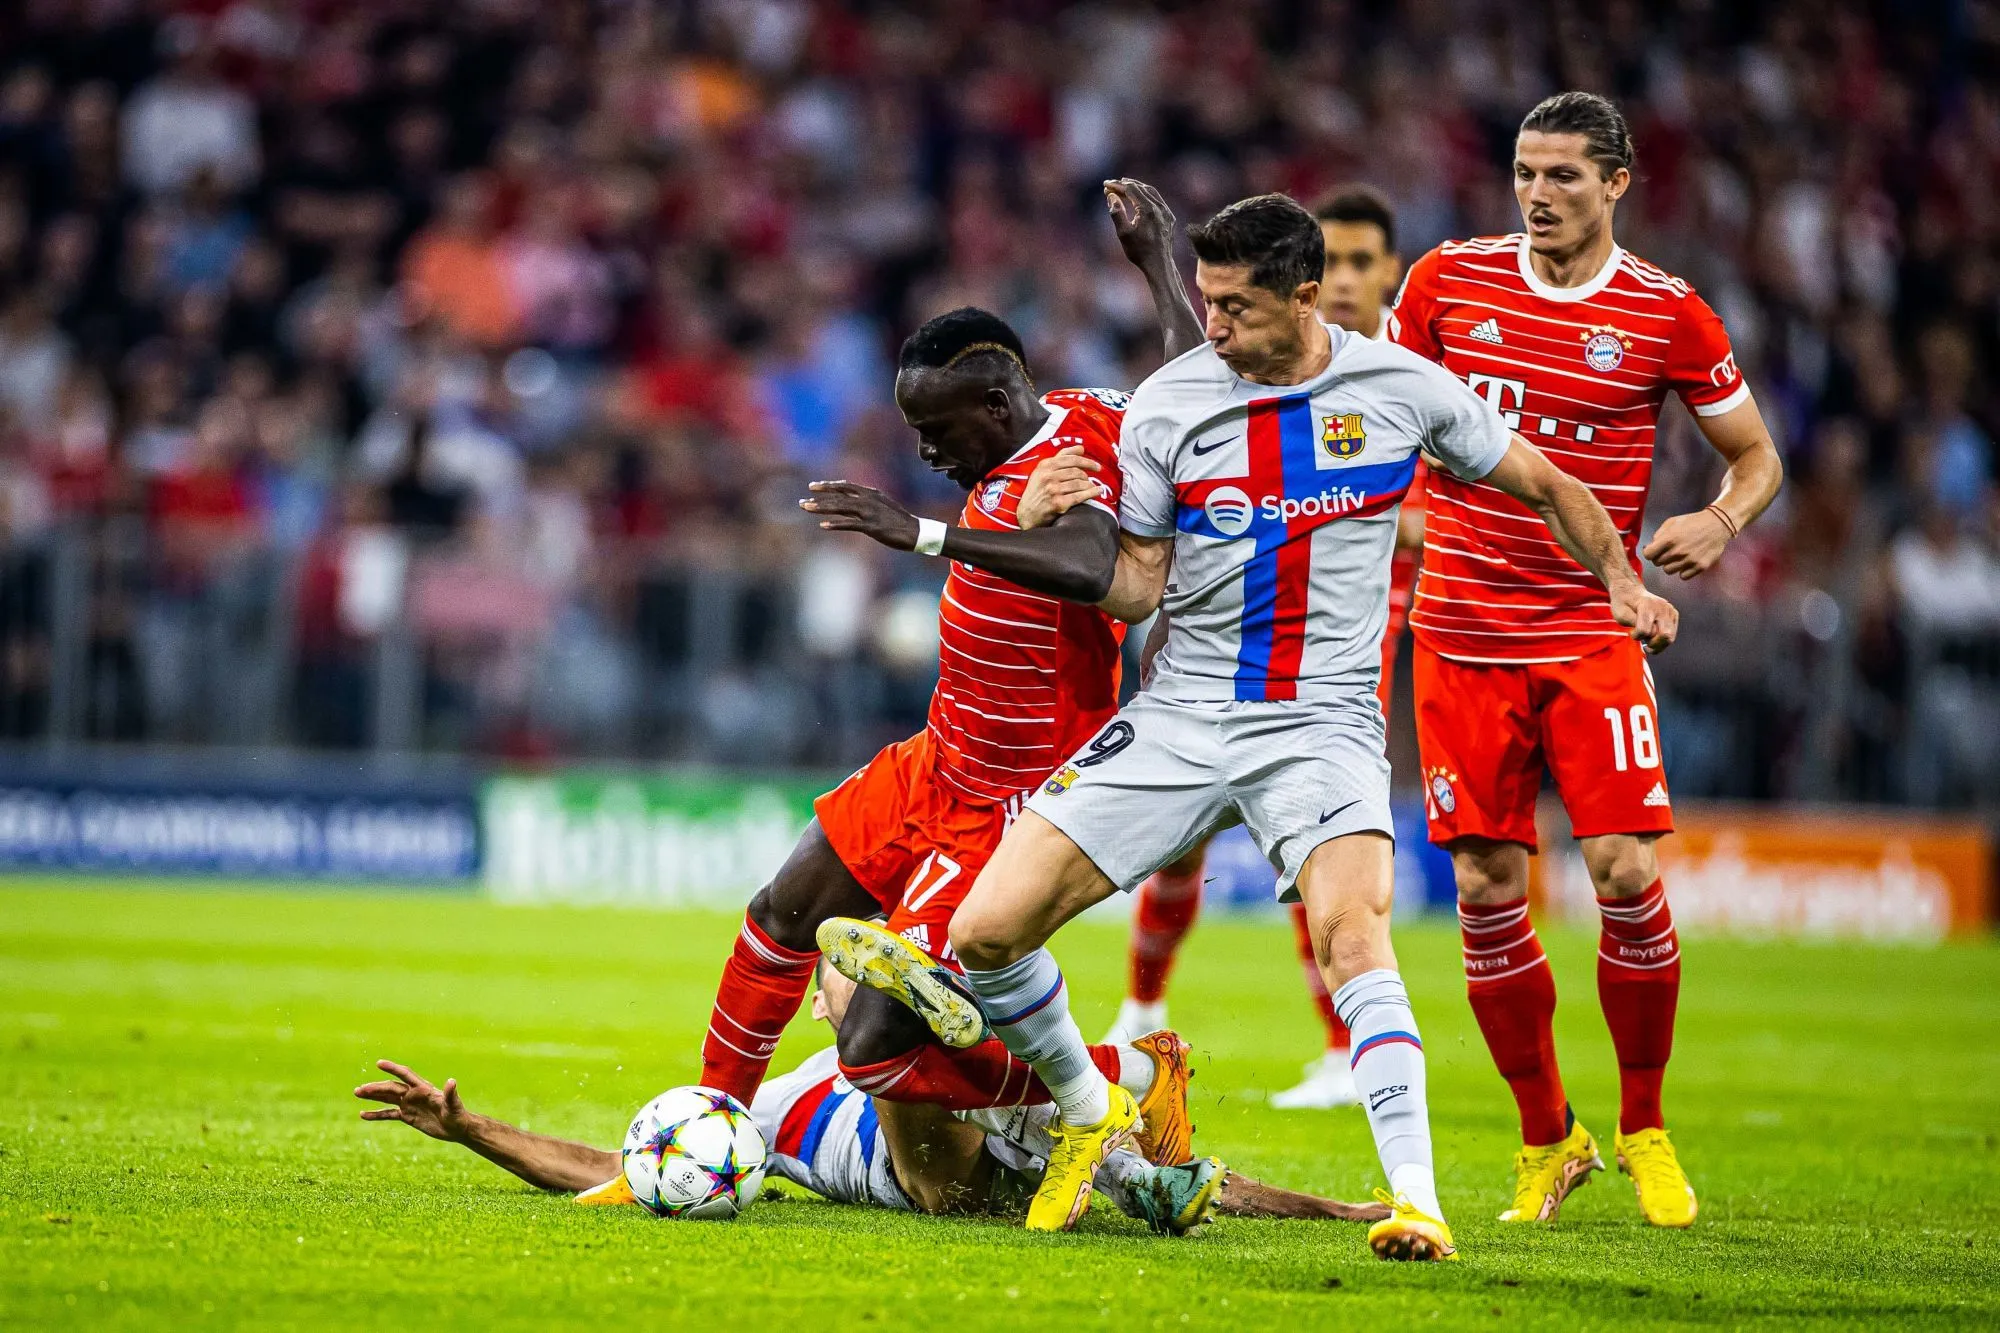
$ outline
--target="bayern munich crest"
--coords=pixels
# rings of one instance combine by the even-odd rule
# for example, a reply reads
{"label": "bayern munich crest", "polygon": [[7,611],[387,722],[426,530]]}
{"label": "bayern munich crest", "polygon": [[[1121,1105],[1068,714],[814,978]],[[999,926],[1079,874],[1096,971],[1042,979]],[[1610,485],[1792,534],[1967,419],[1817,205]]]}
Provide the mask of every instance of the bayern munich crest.
{"label": "bayern munich crest", "polygon": [[1594,326],[1583,332],[1583,359],[1590,368],[1601,373],[1615,370],[1622,362],[1626,351],[1630,349],[1632,340],[1629,335],[1609,326]]}
{"label": "bayern munich crest", "polygon": [[982,484],[977,492],[976,499],[979,508],[989,513],[996,512],[1008,485],[1008,478],[994,478]]}

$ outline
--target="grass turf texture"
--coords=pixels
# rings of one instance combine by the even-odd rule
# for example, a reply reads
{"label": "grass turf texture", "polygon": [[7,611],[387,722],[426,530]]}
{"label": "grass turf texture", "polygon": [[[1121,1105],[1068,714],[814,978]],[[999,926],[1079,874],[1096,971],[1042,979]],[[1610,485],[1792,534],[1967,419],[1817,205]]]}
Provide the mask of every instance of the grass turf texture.
{"label": "grass turf texture", "polygon": [[[1559,1227],[1497,1225],[1514,1140],[1511,1108],[1463,1003],[1454,932],[1426,923],[1398,936],[1427,1045],[1442,1192],[1466,1260],[1457,1266],[1391,1266],[1369,1258],[1357,1226],[1225,1220],[1189,1241],[1164,1240],[1099,1207],[1074,1237],[1032,1237],[1001,1221],[923,1219],[793,1197],[765,1200],[735,1224],[669,1223],[534,1192],[464,1151],[393,1124],[361,1124],[348,1091],[387,1055],[439,1080],[457,1075],[472,1107],[609,1146],[639,1103],[694,1075],[713,982],[737,922],[719,915],[516,909],[439,896],[17,882],[0,890],[0,1327],[359,1324],[381,1318],[443,1324],[764,1327],[775,1316],[850,1327],[1295,1327],[1735,1325],[1758,1321],[1992,1325],[2000,1319],[2000,949],[1989,943],[1930,951],[1693,941],[1668,1109],[1703,1208],[1690,1233],[1644,1228],[1624,1177],[1609,1174],[1571,1198]],[[1198,1146],[1272,1182],[1364,1199],[1379,1175],[1361,1113],[1270,1112],[1255,1091],[1289,1085],[1316,1036],[1282,924],[1211,920],[1197,929],[1176,982],[1175,1016],[1196,1046]],[[1616,1076],[1594,997],[1591,936],[1549,933],[1563,1004],[1559,1035],[1577,1110],[1611,1149]],[[1122,977],[1122,939],[1116,929],[1085,925],[1058,940],[1086,1030],[1107,1022]],[[782,1069],[828,1038],[801,1018],[773,1066]]]}

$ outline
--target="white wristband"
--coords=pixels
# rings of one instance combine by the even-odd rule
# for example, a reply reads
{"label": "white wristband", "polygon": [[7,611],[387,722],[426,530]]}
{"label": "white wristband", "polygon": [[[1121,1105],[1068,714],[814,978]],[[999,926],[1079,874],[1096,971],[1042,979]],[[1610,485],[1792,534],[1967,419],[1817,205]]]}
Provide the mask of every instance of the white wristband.
{"label": "white wristband", "polygon": [[941,554],[948,530],[947,525],[940,521],[921,516],[918,520],[918,533],[913,549],[916,553],[928,556],[937,556]]}

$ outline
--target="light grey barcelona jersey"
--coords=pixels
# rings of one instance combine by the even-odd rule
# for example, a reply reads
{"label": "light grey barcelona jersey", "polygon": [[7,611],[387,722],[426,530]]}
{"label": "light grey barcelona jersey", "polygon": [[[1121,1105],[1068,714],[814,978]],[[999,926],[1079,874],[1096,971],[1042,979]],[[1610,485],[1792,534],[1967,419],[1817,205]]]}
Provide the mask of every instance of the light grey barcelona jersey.
{"label": "light grey barcelona jersey", "polygon": [[1171,361],[1140,385],[1129,405],[1121,436],[1121,527],[1138,536],[1174,538],[1173,563],[1163,604],[1172,626],[1150,691],[1167,702],[1330,700],[1373,689],[1379,668],[1398,507],[1413,479],[1419,451],[1461,477],[1478,480],[1500,464],[1510,434],[1492,408],[1450,372],[1401,347],[1326,326],[1334,344],[1329,366],[1298,386],[1267,386],[1239,378],[1207,343]]}

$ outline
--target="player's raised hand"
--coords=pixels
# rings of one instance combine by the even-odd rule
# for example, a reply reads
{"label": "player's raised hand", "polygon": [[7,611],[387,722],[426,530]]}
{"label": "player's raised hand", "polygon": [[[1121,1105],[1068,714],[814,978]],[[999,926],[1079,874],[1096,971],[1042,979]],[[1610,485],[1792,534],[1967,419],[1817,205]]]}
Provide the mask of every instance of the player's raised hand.
{"label": "player's raised hand", "polygon": [[813,494],[799,503],[801,508],[820,517],[819,525],[823,530],[860,532],[893,549],[913,551],[919,534],[918,519],[897,501],[874,488],[842,480],[811,482],[809,489]]}
{"label": "player's raised hand", "polygon": [[1630,630],[1633,637],[1648,654],[1661,653],[1674,642],[1678,628],[1678,611],[1669,601],[1646,590],[1636,578],[1620,581],[1610,592],[1610,603],[1614,619]]}
{"label": "player's raised hand", "polygon": [[1044,526],[1072,508],[1104,493],[1094,474],[1102,470],[1102,464],[1090,458],[1082,446],[1070,446],[1046,459],[1031,473],[1015,513],[1020,529],[1029,530]]}
{"label": "player's raised hand", "polygon": [[1698,512],[1670,517],[1661,524],[1641,555],[1665,573],[1686,580],[1704,573],[1718,561],[1735,533],[1711,507]]}
{"label": "player's raised hand", "polygon": [[365,1110],[360,1113],[362,1120],[400,1120],[432,1138],[448,1141],[461,1141],[465,1121],[470,1115],[459,1094],[455,1077],[439,1088],[407,1067],[385,1059],[377,1061],[377,1067],[394,1078],[365,1084],[355,1088],[354,1095],[362,1100],[387,1103],[383,1109]]}
{"label": "player's raised hand", "polygon": [[1170,251],[1175,217],[1157,189],[1136,179],[1122,178],[1104,182],[1102,187],[1115,232],[1128,258],[1136,264]]}

